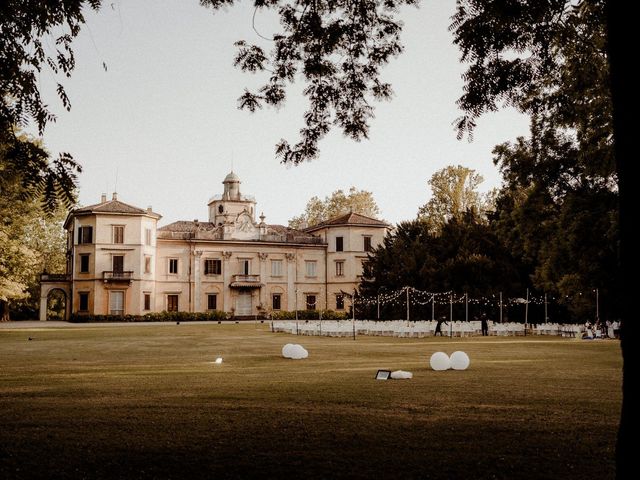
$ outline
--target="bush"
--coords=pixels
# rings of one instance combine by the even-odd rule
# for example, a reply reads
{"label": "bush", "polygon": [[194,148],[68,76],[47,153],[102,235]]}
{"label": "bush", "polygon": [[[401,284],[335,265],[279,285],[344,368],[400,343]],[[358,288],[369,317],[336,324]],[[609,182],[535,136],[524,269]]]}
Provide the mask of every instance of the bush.
{"label": "bush", "polygon": [[95,323],[118,322],[178,322],[201,321],[219,321],[228,319],[227,313],[222,311],[198,312],[170,312],[165,311],[156,313],[150,313],[143,315],[102,315],[80,314],[73,314],[69,322],[76,323]]}

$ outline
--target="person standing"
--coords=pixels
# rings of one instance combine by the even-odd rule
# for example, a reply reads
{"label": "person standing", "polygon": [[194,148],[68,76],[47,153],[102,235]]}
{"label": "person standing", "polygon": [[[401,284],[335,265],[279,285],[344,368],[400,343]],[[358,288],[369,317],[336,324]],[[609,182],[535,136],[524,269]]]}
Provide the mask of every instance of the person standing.
{"label": "person standing", "polygon": [[481,314],[481,326],[482,336],[488,336],[488,319],[486,313]]}
{"label": "person standing", "polygon": [[442,326],[443,324],[447,325],[444,315],[437,320],[434,336],[437,336],[438,334],[441,336],[443,336],[442,331]]}

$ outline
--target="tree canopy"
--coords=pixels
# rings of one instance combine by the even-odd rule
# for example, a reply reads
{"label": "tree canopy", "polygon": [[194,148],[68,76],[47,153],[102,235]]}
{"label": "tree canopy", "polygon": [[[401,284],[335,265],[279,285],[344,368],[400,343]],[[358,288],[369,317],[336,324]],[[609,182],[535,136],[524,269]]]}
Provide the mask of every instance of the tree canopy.
{"label": "tree canopy", "polygon": [[[37,311],[39,296],[39,274],[45,269],[52,273],[63,273],[65,268],[66,237],[62,224],[66,212],[60,207],[49,215],[43,217],[39,197],[24,196],[23,182],[19,174],[13,171],[13,163],[5,159],[5,146],[0,142],[0,184],[2,191],[0,198],[0,320],[8,320],[10,310],[22,309],[32,318]],[[33,141],[27,137],[20,134],[20,141],[27,144]],[[37,148],[41,147],[34,143]]]}
{"label": "tree canopy", "polygon": [[433,231],[439,231],[447,221],[453,218],[461,218],[463,214],[469,211],[480,217],[491,204],[491,196],[482,195],[476,188],[484,181],[482,176],[472,169],[459,165],[455,166],[448,166],[434,173],[428,182],[432,191],[432,198],[418,210],[418,219],[428,223]]}
{"label": "tree canopy", "polygon": [[365,216],[375,218],[379,215],[380,211],[371,192],[364,190],[358,190],[355,186],[351,186],[347,195],[343,190],[336,190],[331,195],[321,199],[315,196],[308,201],[304,213],[289,220],[289,227],[298,229],[313,226],[323,221],[351,212],[358,213]]}

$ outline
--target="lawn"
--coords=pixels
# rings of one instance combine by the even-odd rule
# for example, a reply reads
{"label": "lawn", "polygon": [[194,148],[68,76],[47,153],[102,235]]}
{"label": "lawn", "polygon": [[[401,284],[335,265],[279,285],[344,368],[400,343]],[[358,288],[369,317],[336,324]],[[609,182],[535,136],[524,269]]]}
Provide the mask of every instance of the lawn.
{"label": "lawn", "polygon": [[[322,479],[335,478],[374,479],[431,478],[454,479],[614,478],[614,446],[621,399],[621,357],[617,341],[587,341],[549,337],[496,337],[407,339],[380,337],[337,338],[301,337],[270,333],[267,324],[184,325],[118,326],[0,330],[0,478],[241,478]],[[437,351],[465,350],[472,360],[468,371],[433,372],[428,366],[430,354]],[[415,374],[413,380],[377,381],[373,378],[378,368],[410,370]],[[302,343],[310,353],[307,360],[286,360],[280,356],[281,347],[286,343]],[[213,363],[217,356],[225,357],[222,366]]]}

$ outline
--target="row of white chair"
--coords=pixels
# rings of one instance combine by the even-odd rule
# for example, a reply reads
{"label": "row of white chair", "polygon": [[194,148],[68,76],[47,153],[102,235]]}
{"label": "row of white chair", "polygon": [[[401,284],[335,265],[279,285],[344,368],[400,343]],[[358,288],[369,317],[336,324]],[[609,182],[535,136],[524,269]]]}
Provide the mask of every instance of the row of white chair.
{"label": "row of white chair", "polygon": [[[352,320],[324,320],[272,321],[272,328],[274,332],[283,332],[300,335],[349,336],[355,334],[362,335],[406,337],[416,337],[420,338],[434,335],[437,323],[436,321],[412,321],[398,320],[388,321],[356,320],[355,325]],[[442,325],[442,335],[447,336],[454,336],[459,337],[481,335],[481,321],[453,321]],[[536,335],[557,335],[579,337],[582,333],[583,327],[576,325],[564,325],[555,323],[535,325],[532,330]],[[489,321],[489,335],[512,336],[525,334],[524,324],[512,322],[502,323],[496,323]]]}

